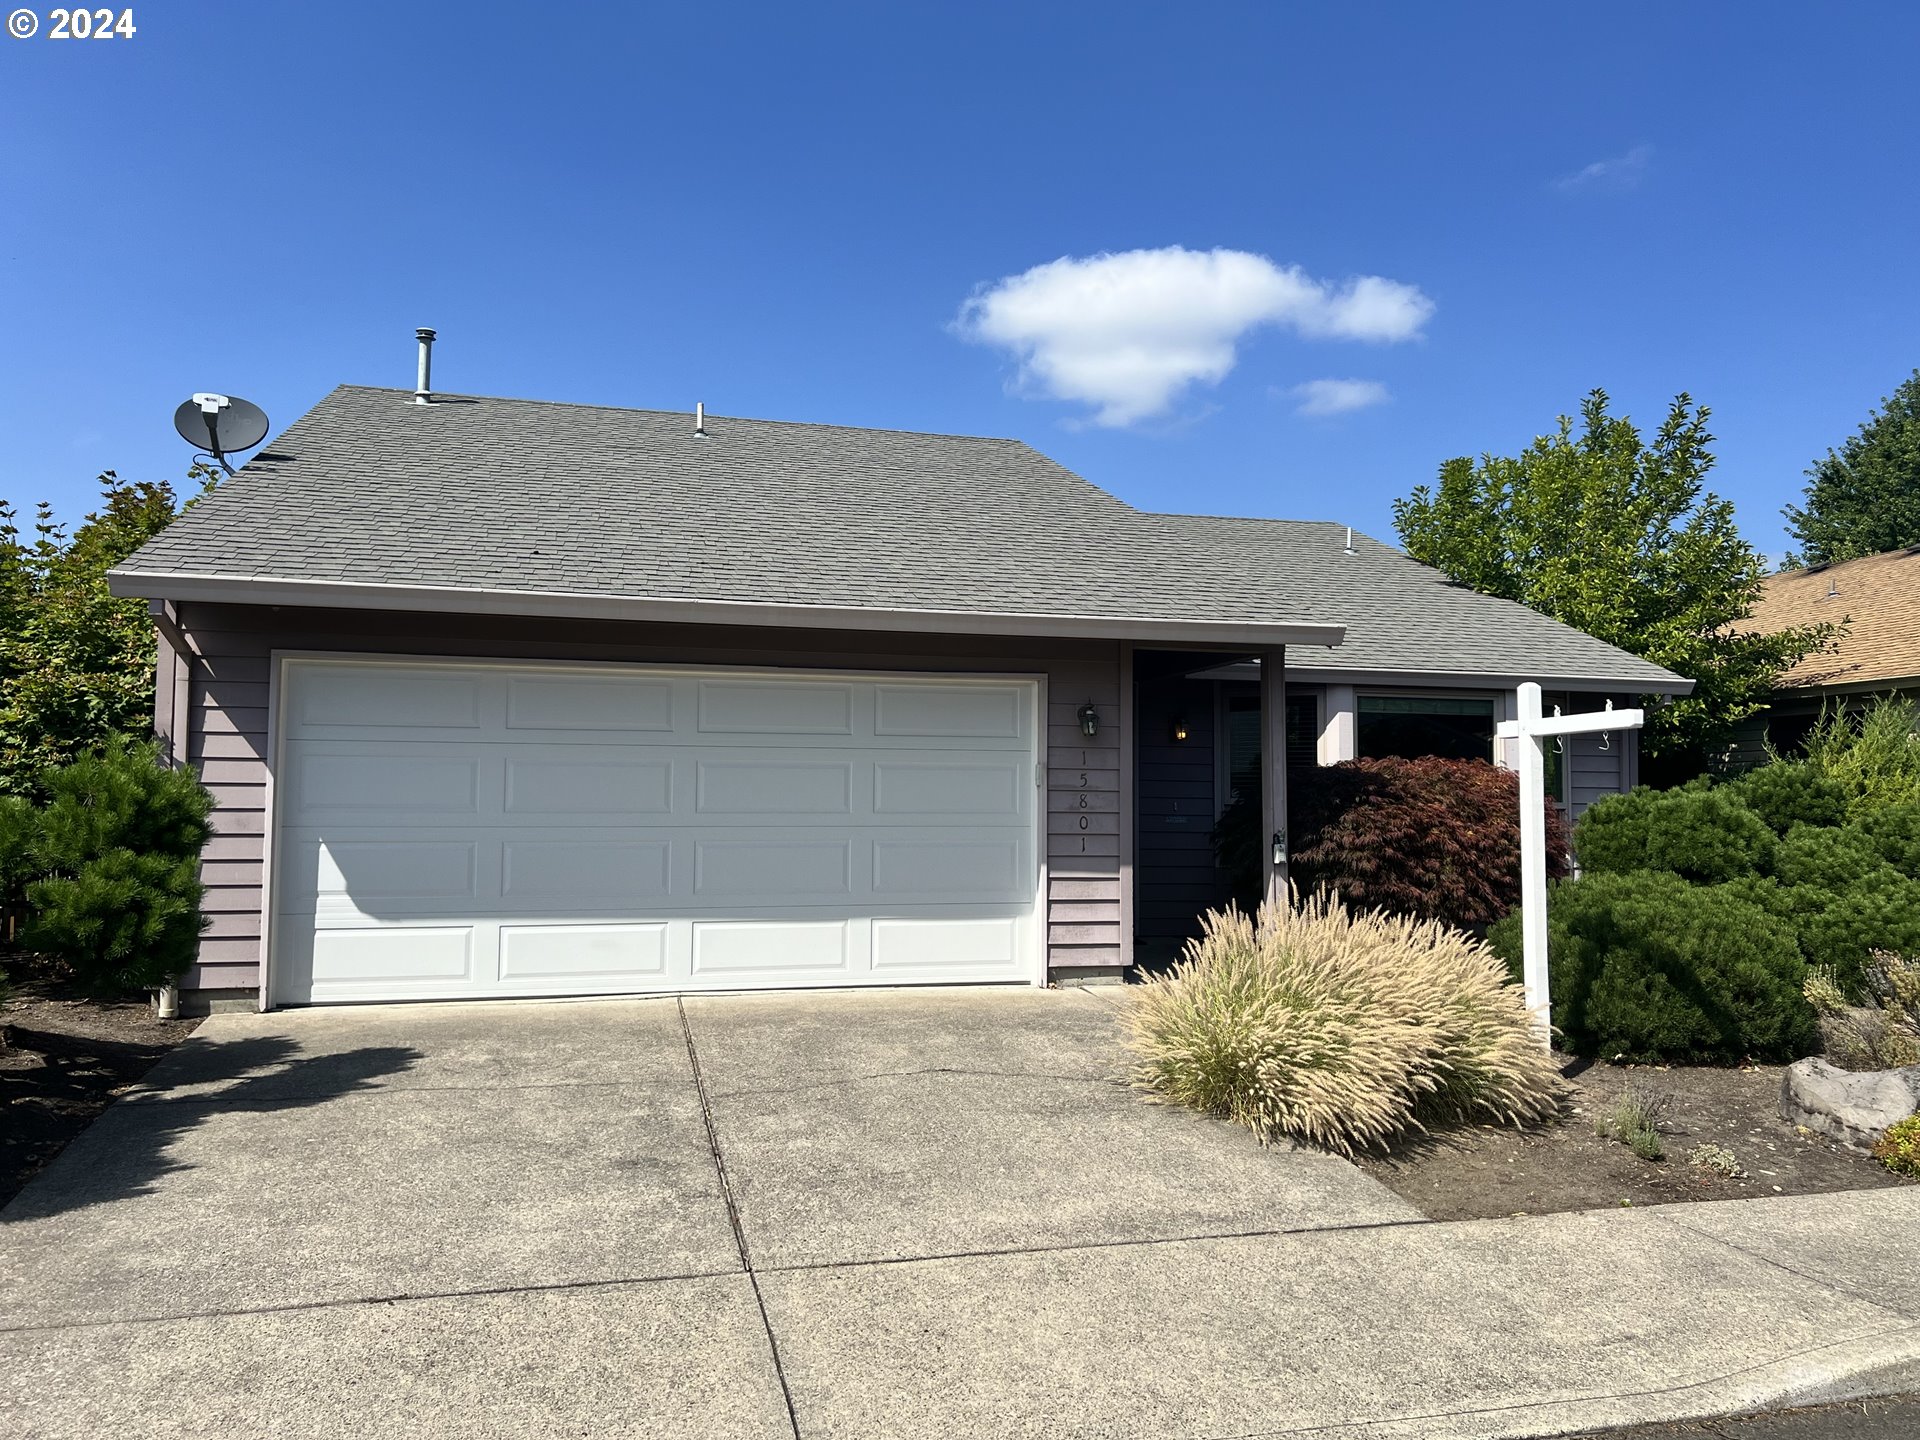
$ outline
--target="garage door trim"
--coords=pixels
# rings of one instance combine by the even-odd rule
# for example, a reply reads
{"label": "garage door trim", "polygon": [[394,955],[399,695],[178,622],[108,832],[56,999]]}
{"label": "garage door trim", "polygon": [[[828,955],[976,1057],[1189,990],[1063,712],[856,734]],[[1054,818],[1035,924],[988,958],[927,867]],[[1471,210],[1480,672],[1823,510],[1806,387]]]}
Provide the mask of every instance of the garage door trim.
{"label": "garage door trim", "polygon": [[[275,957],[284,865],[276,863],[283,829],[281,777],[286,774],[287,726],[281,721],[293,672],[306,665],[403,669],[544,671],[590,675],[653,674],[682,677],[788,681],[813,679],[857,683],[1015,683],[1029,688],[1026,721],[1031,738],[1029,754],[1035,763],[1030,820],[1033,885],[1024,982],[1044,987],[1047,976],[1047,881],[1045,768],[1047,677],[1044,672],[959,669],[890,669],[755,665],[723,665],[421,654],[389,652],[274,650],[270,657],[267,723],[272,763],[267,768],[261,887],[261,976],[258,1003],[263,1011],[276,1003],[277,979]],[[849,983],[843,977],[774,981],[761,988],[842,988]],[[961,980],[893,979],[894,984],[965,983]]]}

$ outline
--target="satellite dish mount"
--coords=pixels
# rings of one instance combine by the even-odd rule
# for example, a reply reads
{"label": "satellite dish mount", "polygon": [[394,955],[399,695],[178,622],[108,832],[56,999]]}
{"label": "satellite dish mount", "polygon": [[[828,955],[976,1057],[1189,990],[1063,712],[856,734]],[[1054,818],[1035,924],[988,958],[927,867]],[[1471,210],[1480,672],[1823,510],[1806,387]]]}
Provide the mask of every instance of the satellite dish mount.
{"label": "satellite dish mount", "polygon": [[265,412],[244,399],[211,392],[197,392],[177,408],[174,418],[175,430],[191,445],[214,460],[231,476],[237,472],[227,456],[256,447],[265,439],[269,426]]}

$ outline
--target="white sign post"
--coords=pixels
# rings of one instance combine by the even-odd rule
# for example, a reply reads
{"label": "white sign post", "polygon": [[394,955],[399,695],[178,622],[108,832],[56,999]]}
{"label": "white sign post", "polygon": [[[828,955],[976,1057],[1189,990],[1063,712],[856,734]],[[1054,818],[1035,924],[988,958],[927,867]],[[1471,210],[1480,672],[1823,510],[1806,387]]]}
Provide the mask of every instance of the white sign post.
{"label": "white sign post", "polygon": [[1645,723],[1643,710],[1614,710],[1609,700],[1604,711],[1566,716],[1543,716],[1541,686],[1529,681],[1518,686],[1518,719],[1498,724],[1496,736],[1515,741],[1519,791],[1523,932],[1523,977],[1528,1008],[1536,1018],[1544,1042],[1550,1043],[1550,985],[1548,960],[1547,885],[1543,740],[1567,735],[1637,729]]}

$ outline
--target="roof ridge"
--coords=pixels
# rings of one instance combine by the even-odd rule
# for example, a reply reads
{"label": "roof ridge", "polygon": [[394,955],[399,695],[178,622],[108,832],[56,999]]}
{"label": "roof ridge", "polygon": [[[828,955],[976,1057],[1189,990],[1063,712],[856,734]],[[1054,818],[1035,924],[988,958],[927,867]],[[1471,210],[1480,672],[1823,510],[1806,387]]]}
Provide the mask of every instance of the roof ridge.
{"label": "roof ridge", "polygon": [[[881,427],[722,414],[709,409],[704,414],[708,421],[725,420],[756,425],[785,426],[814,430],[845,431],[860,434],[901,435],[937,439],[1016,445],[1031,450],[1029,443],[1014,437],[977,435],[958,432],[913,430],[896,427]],[[521,396],[508,396],[435,389],[433,397],[450,401],[491,401],[496,403],[596,411],[622,415],[692,418],[693,411],[609,405]],[[365,385],[342,382],[334,387],[334,392],[345,391],[395,395],[411,400],[417,392],[403,387]]]}

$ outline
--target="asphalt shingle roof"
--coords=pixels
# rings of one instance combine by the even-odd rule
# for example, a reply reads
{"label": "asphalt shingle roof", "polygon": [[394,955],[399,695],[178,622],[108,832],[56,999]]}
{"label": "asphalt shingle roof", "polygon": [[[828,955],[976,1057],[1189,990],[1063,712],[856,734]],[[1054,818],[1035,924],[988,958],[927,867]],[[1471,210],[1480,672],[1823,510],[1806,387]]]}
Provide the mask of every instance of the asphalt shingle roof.
{"label": "asphalt shingle roof", "polygon": [[1136,510],[1018,441],[708,416],[702,438],[689,414],[452,395],[418,406],[408,390],[340,386],[117,570],[133,593],[165,593],[167,578],[204,577],[683,601],[1283,627],[1304,624],[1348,625],[1349,644],[1325,653],[1332,668],[1587,678],[1672,688],[1668,673],[1521,607],[1465,591],[1386,545],[1356,535],[1357,555],[1344,556],[1342,527],[1313,523],[1157,515]]}
{"label": "asphalt shingle roof", "polygon": [[1780,683],[1789,687],[1818,687],[1910,681],[1920,676],[1920,546],[1770,576],[1746,626],[1763,634],[1801,625],[1844,622],[1847,628],[1830,649],[1813,652],[1786,671]]}
{"label": "asphalt shingle roof", "polygon": [[705,437],[695,436],[692,415],[450,395],[423,407],[406,391],[341,386],[120,568],[125,575],[216,574],[313,581],[992,614],[1199,620],[1257,624],[1323,623],[1281,592],[1256,593],[1217,578],[1176,534],[1020,442],[707,416]]}
{"label": "asphalt shingle roof", "polygon": [[1336,523],[1182,515],[1160,517],[1214,557],[1221,570],[1264,588],[1287,587],[1307,608],[1338,616],[1348,629],[1338,648],[1289,647],[1289,665],[1305,669],[1426,674],[1483,674],[1563,680],[1617,681],[1622,690],[1664,692],[1674,689],[1678,678],[1668,671],[1519,604],[1474,592],[1392,547],[1354,531],[1352,556],[1345,553],[1347,528]]}

